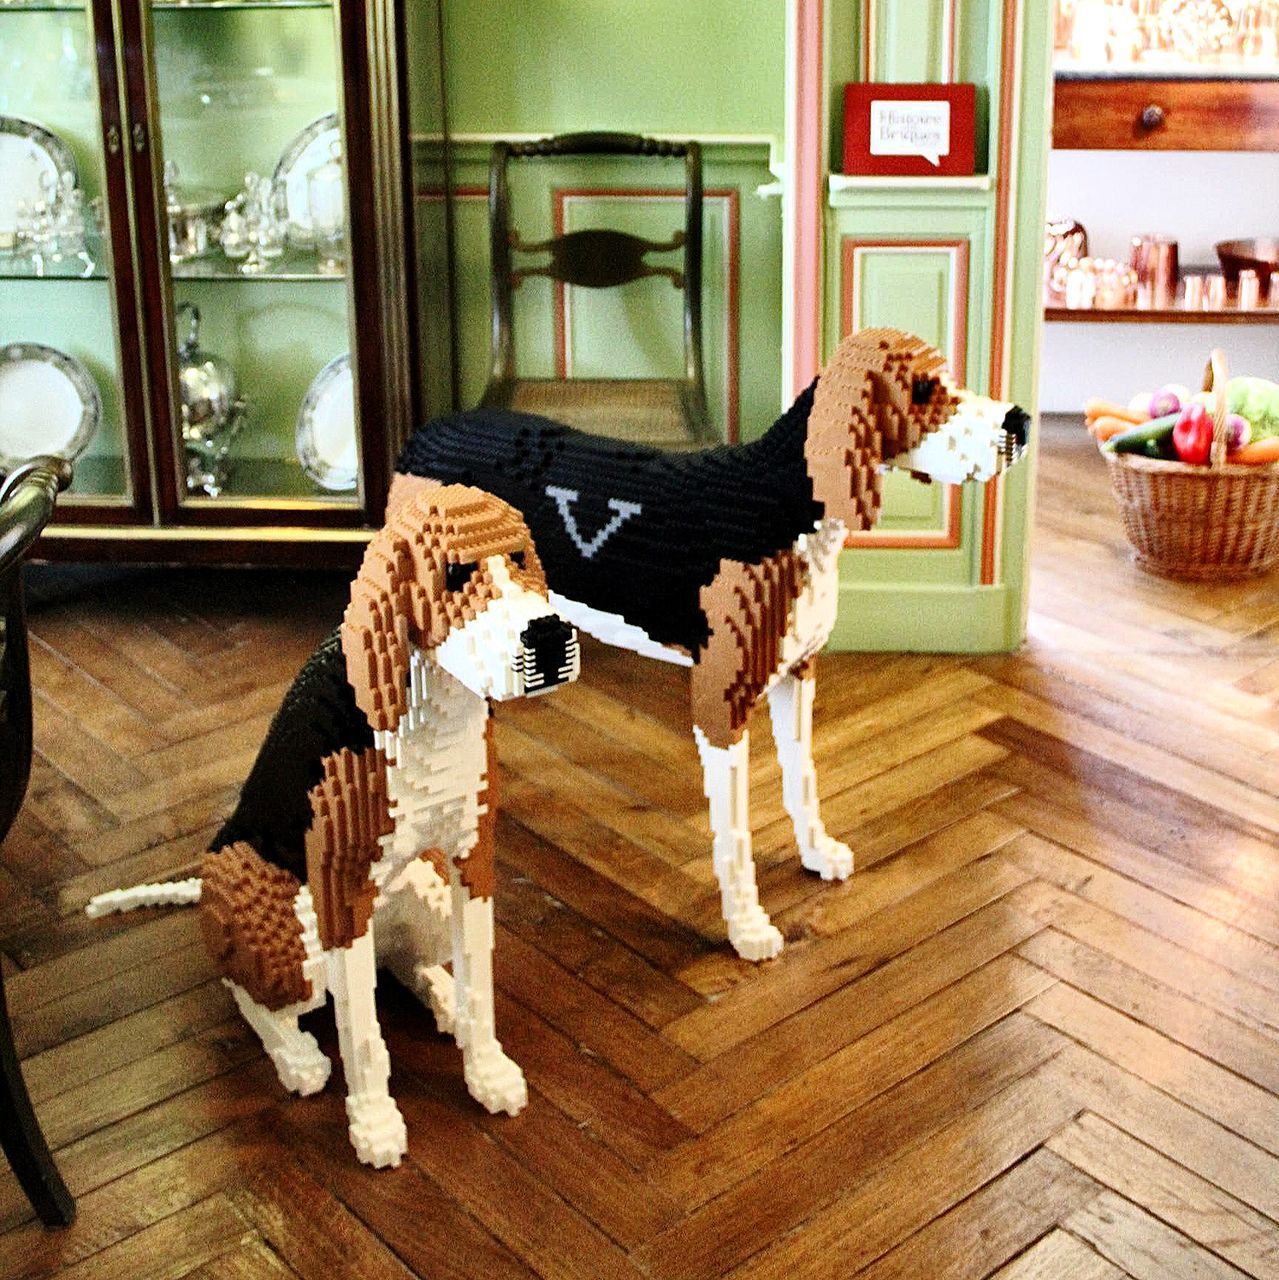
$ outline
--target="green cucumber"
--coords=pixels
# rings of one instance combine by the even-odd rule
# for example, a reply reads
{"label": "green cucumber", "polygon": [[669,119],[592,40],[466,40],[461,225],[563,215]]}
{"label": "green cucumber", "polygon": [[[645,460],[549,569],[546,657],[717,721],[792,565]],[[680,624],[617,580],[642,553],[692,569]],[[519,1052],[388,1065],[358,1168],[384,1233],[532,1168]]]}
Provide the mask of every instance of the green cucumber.
{"label": "green cucumber", "polygon": [[1147,457],[1168,459],[1176,457],[1172,439],[1173,430],[1181,411],[1150,420],[1112,437],[1102,445],[1103,449],[1114,452],[1137,453]]}

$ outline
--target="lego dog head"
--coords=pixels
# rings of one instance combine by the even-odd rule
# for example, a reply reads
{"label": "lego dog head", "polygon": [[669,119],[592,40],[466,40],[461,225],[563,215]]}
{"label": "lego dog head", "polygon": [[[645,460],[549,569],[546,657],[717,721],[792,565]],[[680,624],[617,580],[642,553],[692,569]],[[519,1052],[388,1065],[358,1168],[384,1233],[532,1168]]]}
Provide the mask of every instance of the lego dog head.
{"label": "lego dog head", "polygon": [[941,354],[922,340],[897,329],[880,328],[860,331],[845,337],[822,373],[814,394],[805,450],[807,468],[816,500],[824,505],[827,515],[843,519],[850,529],[867,530],[877,519],[881,498],[881,471],[885,466],[908,471],[920,478],[954,483],[989,479],[1023,456],[1030,418],[1021,408],[954,387]]}
{"label": "lego dog head", "polygon": [[493,496],[469,486],[423,487],[403,497],[389,512],[385,527],[370,541],[340,629],[348,674],[360,706],[374,729],[393,730],[407,709],[407,680],[414,648],[479,696],[501,700],[540,693],[577,678],[580,652],[575,631],[549,607],[543,570],[520,512]]}

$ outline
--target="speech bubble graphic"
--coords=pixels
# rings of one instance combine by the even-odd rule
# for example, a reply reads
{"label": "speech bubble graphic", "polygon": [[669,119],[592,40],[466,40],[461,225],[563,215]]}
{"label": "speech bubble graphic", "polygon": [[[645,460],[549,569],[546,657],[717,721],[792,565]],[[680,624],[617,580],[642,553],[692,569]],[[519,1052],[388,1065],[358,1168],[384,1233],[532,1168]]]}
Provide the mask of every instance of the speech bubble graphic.
{"label": "speech bubble graphic", "polygon": [[870,154],[884,156],[918,156],[938,168],[941,157],[950,153],[950,103],[946,101],[926,100],[876,100],[870,103]]}

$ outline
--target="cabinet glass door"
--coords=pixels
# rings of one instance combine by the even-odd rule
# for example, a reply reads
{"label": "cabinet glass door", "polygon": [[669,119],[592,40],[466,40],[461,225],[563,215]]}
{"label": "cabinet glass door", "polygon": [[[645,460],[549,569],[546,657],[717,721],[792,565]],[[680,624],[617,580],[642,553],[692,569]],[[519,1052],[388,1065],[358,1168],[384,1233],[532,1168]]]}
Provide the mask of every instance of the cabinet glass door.
{"label": "cabinet glass door", "polygon": [[59,505],[60,519],[127,520],[149,499],[144,417],[139,377],[121,375],[138,367],[139,357],[122,134],[109,3],[68,0],[0,2],[0,473],[33,453],[50,452],[75,457],[74,484]]}
{"label": "cabinet glass door", "polygon": [[162,166],[168,261],[162,264],[169,299],[174,379],[170,450],[165,450],[181,520],[354,524],[362,503],[347,264],[346,206],[335,11],[326,0],[212,0],[172,3],[150,3],[151,47],[156,87],[157,161]]}

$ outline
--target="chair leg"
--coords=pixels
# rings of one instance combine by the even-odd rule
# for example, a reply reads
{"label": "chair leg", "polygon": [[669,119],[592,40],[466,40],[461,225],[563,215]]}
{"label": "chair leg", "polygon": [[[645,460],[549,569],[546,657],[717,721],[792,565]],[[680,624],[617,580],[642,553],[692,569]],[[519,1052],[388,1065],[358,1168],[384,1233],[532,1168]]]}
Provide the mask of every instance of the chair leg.
{"label": "chair leg", "polygon": [[33,1110],[16,1053],[4,995],[3,981],[0,977],[0,1088],[0,1143],[20,1183],[42,1221],[48,1226],[67,1226],[75,1219],[76,1205],[56,1166]]}

